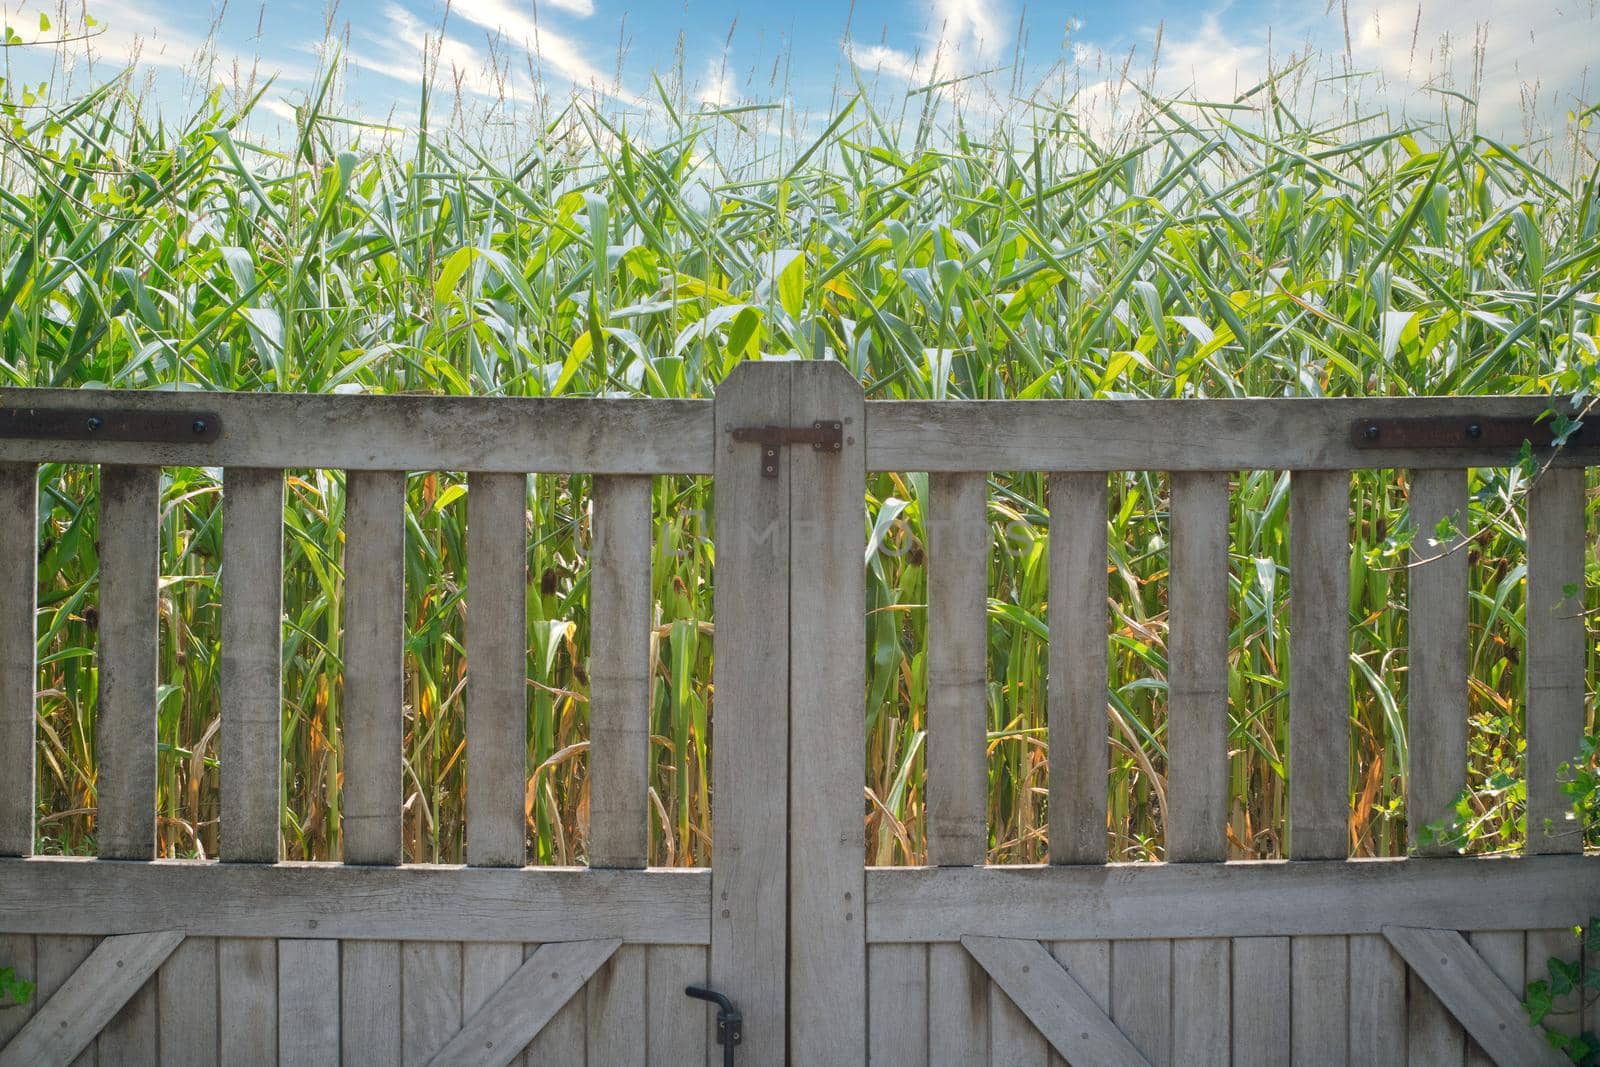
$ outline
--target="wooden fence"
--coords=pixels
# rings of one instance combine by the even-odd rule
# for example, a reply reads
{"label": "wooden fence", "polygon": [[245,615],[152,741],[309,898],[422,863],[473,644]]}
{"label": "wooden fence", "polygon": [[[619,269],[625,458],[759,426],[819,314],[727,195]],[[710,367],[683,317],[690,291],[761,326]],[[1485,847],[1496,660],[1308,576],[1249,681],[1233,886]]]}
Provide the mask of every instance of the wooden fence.
{"label": "wooden fence", "polygon": [[[715,1019],[683,986],[706,983],[737,1002],[740,1063],[1560,1063],[1517,1006],[1520,987],[1600,904],[1600,865],[1563,820],[1555,769],[1578,750],[1586,715],[1585,626],[1567,588],[1584,582],[1584,447],[1566,450],[1533,486],[1528,505],[1527,713],[1528,857],[1464,859],[1418,843],[1406,860],[1349,859],[1348,474],[1358,468],[1408,468],[1416,527],[1466,515],[1467,468],[1511,464],[1524,437],[1547,438],[1539,399],[868,402],[836,363],[742,365],[710,402],[0,391],[0,856],[0,962],[39,982],[34,1004],[0,1010],[0,1064],[185,1062],[674,1064],[722,1059]],[[524,868],[526,473],[594,474],[589,868]],[[220,861],[153,860],[159,472],[161,465],[224,467]],[[472,573],[495,576],[468,589],[466,866],[401,864],[404,475],[415,470],[467,470]],[[713,864],[709,870],[646,870],[652,475],[713,474],[716,500]],[[863,866],[864,480],[867,470],[929,471],[927,868]],[[985,867],[986,472],[1051,472],[1049,866]],[[56,461],[101,465],[97,858],[34,857],[36,465]],[[283,470],[346,470],[343,863],[279,862]],[[1109,472],[1172,472],[1166,864],[1106,864],[1106,487]],[[1228,471],[1291,470],[1292,596],[1288,861],[1227,863]],[[1409,811],[1413,827],[1447,814],[1465,783],[1467,746],[1466,558],[1421,543],[1410,586]]]}

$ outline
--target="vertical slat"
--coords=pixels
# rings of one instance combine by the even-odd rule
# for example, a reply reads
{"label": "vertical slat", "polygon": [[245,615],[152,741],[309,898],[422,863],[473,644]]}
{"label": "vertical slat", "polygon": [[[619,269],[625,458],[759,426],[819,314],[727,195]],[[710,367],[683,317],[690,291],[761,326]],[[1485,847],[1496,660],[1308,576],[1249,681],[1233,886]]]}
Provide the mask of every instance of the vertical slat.
{"label": "vertical slat", "polygon": [[928,534],[927,600],[927,647],[926,831],[928,862],[932,865],[981,865],[986,861],[987,727],[987,590],[990,535],[986,512],[987,478],[981,473],[930,473],[924,523]]}
{"label": "vertical slat", "polygon": [[1107,475],[1099,473],[1054,473],[1049,478],[1050,531],[1049,588],[1049,682],[1047,693],[1050,749],[1048,824],[1051,863],[1104,863],[1107,851],[1108,738]]}
{"label": "vertical slat", "polygon": [[[1464,470],[1413,471],[1410,504],[1414,535],[1409,583],[1408,750],[1409,756],[1408,835],[1412,851],[1427,855],[1451,854],[1455,849],[1447,843],[1425,842],[1425,827],[1449,819],[1466,780],[1468,694],[1467,675],[1467,554],[1463,546],[1467,531],[1467,476]],[[1453,535],[1435,544],[1441,521],[1453,523]]]}
{"label": "vertical slat", "polygon": [[1172,1027],[1172,942],[1168,940],[1131,940],[1112,942],[1112,979],[1111,1018],[1154,1067],[1173,1063]]}
{"label": "vertical slat", "polygon": [[[1516,997],[1521,1000],[1525,988],[1526,958],[1526,936],[1520,931],[1473,932],[1470,936],[1471,946]],[[1469,1035],[1466,1062],[1466,1067],[1496,1067],[1493,1061]]]}
{"label": "vertical slat", "polygon": [[1290,510],[1290,637],[1289,856],[1298,859],[1344,859],[1349,851],[1349,613],[1349,472],[1296,471],[1291,475]]}
{"label": "vertical slat", "polygon": [[6,561],[0,569],[0,856],[27,856],[33,853],[36,799],[35,779],[36,665],[35,619],[37,576],[37,468],[31,464],[0,464],[0,557]]}
{"label": "vertical slat", "polygon": [[675,1067],[707,1063],[707,1030],[701,1011],[686,1010],[688,1000],[683,991],[689,984],[702,985],[706,982],[707,953],[703,947],[691,945],[653,945],[647,947],[647,1054],[650,1067]]}
{"label": "vertical slat", "polygon": [[[10,967],[18,981],[35,982],[37,995],[38,973],[36,959],[36,940],[32,935],[0,934],[0,966]],[[10,1002],[0,1007],[0,1050],[26,1025],[40,999],[36,996],[24,1003]]]}
{"label": "vertical slat", "polygon": [[524,803],[527,784],[528,721],[526,599],[527,595],[526,474],[473,474],[468,475],[468,568],[466,642],[468,675],[466,739],[467,748],[466,851],[469,865],[522,867],[526,861]]}
{"label": "vertical slat", "polygon": [[277,1032],[277,943],[271,939],[230,939],[219,940],[218,954],[221,1061],[224,1067],[276,1064],[278,1057]]}
{"label": "vertical slat", "polygon": [[929,1062],[928,1027],[929,988],[928,946],[921,944],[879,944],[869,948],[869,994],[868,998],[869,1062],[877,1067],[888,1067],[922,1065]]}
{"label": "vertical slat", "polygon": [[1349,1050],[1351,1064],[1405,1063],[1407,1055],[1406,965],[1381,935],[1360,935],[1349,938],[1349,970],[1358,979],[1350,983],[1349,1026]]}
{"label": "vertical slat", "polygon": [[284,939],[279,942],[278,1006],[281,1064],[290,1065],[339,1064],[340,1060],[340,999],[338,993],[340,977],[339,941],[326,939]]}
{"label": "vertical slat", "polygon": [[221,829],[219,847],[222,860],[270,863],[278,859],[281,761],[281,691],[283,471],[274,469],[227,468],[224,475],[224,558],[222,566],[221,645]]}
{"label": "vertical slat", "polygon": [[[99,940],[93,936],[40,936],[36,940],[37,987],[35,993],[35,1007],[47,1003],[85,960],[91,955]],[[95,1043],[91,1043],[73,1062],[72,1067],[96,1067],[99,1061]]]}
{"label": "vertical slat", "polygon": [[[1296,936],[1291,941],[1291,1009],[1292,1061],[1297,1064],[1345,1063],[1348,1052],[1349,1030],[1349,987],[1351,983],[1348,954],[1348,939],[1342,936]],[[1356,982],[1365,981],[1364,976],[1357,975]]]}
{"label": "vertical slat", "polygon": [[402,1036],[401,1061],[402,1065],[425,1064],[462,1028],[462,945],[454,942],[403,942],[401,947],[402,997],[401,1014]]}
{"label": "vertical slat", "polygon": [[[1290,1062],[1290,1043],[1284,1031],[1291,1014],[1291,946],[1289,937],[1250,937],[1232,939],[1232,1062],[1239,1067],[1280,1067]],[[1382,1058],[1368,1062],[1386,1062]]]}
{"label": "vertical slat", "polygon": [[650,708],[650,628],[652,620],[651,479],[647,477],[595,476],[593,494],[593,547],[590,586],[590,812],[589,863],[591,867],[643,868],[649,863],[648,784]]}
{"label": "vertical slat", "polygon": [[1459,1067],[1464,1063],[1466,1036],[1462,1027],[1415,972],[1408,971],[1407,983],[1408,993],[1407,1001],[1408,1063],[1413,1067]]}
{"label": "vertical slat", "polygon": [[97,832],[100,856],[112,859],[151,859],[156,845],[156,723],[160,467],[102,467],[99,542],[99,672],[97,722]]}
{"label": "vertical slat", "polygon": [[[1062,941],[1050,943],[1050,952],[1098,1007],[1109,1015],[1111,999],[1111,943],[1107,941]],[[1052,1049],[1050,1067],[1066,1067],[1067,1061]]]}
{"label": "vertical slat", "polygon": [[[488,943],[466,943],[462,945],[462,1016],[464,1023],[471,1020],[478,1011],[518,970],[524,962],[523,947],[520,942],[492,942]],[[523,1058],[521,1050],[516,1050],[516,1055],[511,1061],[512,1065],[520,1064]]]}
{"label": "vertical slat", "polygon": [[[587,1040],[586,1013],[587,997],[580,994],[572,997],[549,1021],[527,1047],[524,1058],[529,1067],[542,1067],[546,1064],[559,1064],[565,1067],[583,1067],[587,1062],[586,1050]],[[527,943],[524,947],[524,960],[530,958],[539,946]]]}
{"label": "vertical slat", "polygon": [[1166,857],[1171,862],[1218,861],[1227,858],[1226,822],[1228,814],[1228,581],[1229,571],[1228,478],[1224,472],[1184,472],[1171,475],[1168,673],[1167,802]]}
{"label": "vertical slat", "polygon": [[1050,1046],[1028,1018],[999,986],[991,981],[989,987],[990,1042],[989,1063],[997,1065],[1014,1065],[1018,1067],[1048,1067]]}
{"label": "vertical slat", "polygon": [[1562,793],[1560,767],[1577,757],[1585,727],[1585,684],[1584,555],[1586,539],[1583,468],[1548,468],[1532,485],[1528,498],[1527,596],[1525,673],[1526,685],[1527,852],[1534,853],[1582,852],[1583,830],[1573,819],[1572,801]]}
{"label": "vertical slat", "polygon": [[586,1038],[587,1056],[589,1063],[612,1065],[619,1067],[643,1067],[646,1061],[646,947],[639,945],[624,945],[593,975],[577,996],[587,998],[586,1019]]}
{"label": "vertical slat", "polygon": [[163,1063],[167,1067],[207,1067],[217,1063],[220,1054],[218,998],[218,942],[215,938],[188,937],[176,948],[160,969],[158,987],[159,1044]]}
{"label": "vertical slat", "polygon": [[843,441],[837,453],[801,446],[788,448],[792,516],[790,559],[790,808],[788,818],[789,876],[789,1057],[796,1062],[860,1062],[867,1056],[867,977],[864,911],[865,657],[865,452],[863,392],[855,378],[838,362],[807,362],[793,366],[790,423],[805,427],[817,421],[842,422]]}
{"label": "vertical slat", "polygon": [[[400,1002],[401,998],[401,973],[400,944],[394,941],[347,941],[341,947],[341,1044],[342,1060],[346,1067],[389,1067],[401,1060]],[[521,962],[520,945],[516,962]]]}
{"label": "vertical slat", "polygon": [[[1581,943],[1569,929],[1531,930],[1526,933],[1526,978],[1530,981],[1542,979],[1549,980],[1549,960],[1555,958],[1569,964],[1580,959],[1582,954]],[[1569,1036],[1576,1036],[1583,1032],[1583,989],[1575,988],[1571,993],[1553,998],[1553,1010],[1545,1019],[1545,1025]]]}
{"label": "vertical slat", "polygon": [[929,1065],[956,1067],[987,1061],[989,1045],[988,977],[976,960],[958,943],[937,943],[928,946],[928,971],[927,1040]]}
{"label": "vertical slat", "polygon": [[1223,1067],[1231,1062],[1231,964],[1230,941],[1225,938],[1176,940],[1172,945],[1172,983],[1173,1047],[1180,1052],[1182,1062],[1193,1067],[1212,1065]]}
{"label": "vertical slat", "polygon": [[406,477],[403,472],[351,471],[348,475],[345,520],[344,677],[344,775],[342,805],[343,859],[354,864],[397,864],[401,862],[404,593],[404,517]]}
{"label": "vertical slat", "polygon": [[716,559],[714,599],[715,639],[712,767],[713,797],[712,922],[709,980],[714,987],[739,991],[747,1048],[781,1047],[786,1039],[788,725],[789,683],[789,466],[780,455],[775,478],[763,477],[761,446],[733,441],[731,430],[739,426],[787,425],[790,415],[791,363],[745,363],[735,368],[718,388],[714,403],[717,448],[714,462]]}

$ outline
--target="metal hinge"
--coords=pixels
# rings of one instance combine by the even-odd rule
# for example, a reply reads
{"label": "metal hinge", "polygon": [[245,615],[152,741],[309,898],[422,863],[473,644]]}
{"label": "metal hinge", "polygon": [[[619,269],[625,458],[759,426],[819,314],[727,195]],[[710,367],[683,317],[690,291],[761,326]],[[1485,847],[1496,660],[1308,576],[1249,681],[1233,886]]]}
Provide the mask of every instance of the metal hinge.
{"label": "metal hinge", "polygon": [[221,429],[221,418],[213,412],[161,410],[11,407],[0,409],[0,438],[84,441],[95,440],[154,443],[210,443],[218,439]]}
{"label": "metal hinge", "polygon": [[809,427],[788,427],[772,425],[733,428],[730,432],[734,441],[744,443],[756,443],[761,445],[761,473],[763,478],[776,478],[778,474],[778,456],[780,448],[787,445],[808,444],[817,452],[839,453],[843,444],[843,423],[836,420],[817,420]]}

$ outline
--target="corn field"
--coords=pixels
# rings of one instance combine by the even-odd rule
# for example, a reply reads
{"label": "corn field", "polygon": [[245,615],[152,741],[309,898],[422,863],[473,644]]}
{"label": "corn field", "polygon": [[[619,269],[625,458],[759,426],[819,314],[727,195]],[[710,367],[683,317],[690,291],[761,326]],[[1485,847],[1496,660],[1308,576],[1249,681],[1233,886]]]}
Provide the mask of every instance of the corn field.
{"label": "corn field", "polygon": [[[842,361],[876,399],[1588,393],[1594,378],[1600,294],[1600,175],[1590,107],[1551,142],[1518,148],[1455,125],[1313,118],[1269,80],[1235,101],[1149,99],[1114,133],[1080,120],[1071,108],[1033,99],[984,129],[860,91],[842,98],[817,135],[772,142],[762,109],[690,110],[661,90],[646,133],[581,100],[522,131],[514,151],[432,118],[428,96],[405,136],[351,122],[315,96],[280,141],[251,135],[252,100],[227,105],[215,93],[182,120],[154,119],[123,80],[64,101],[6,84],[0,162],[0,381],[14,386],[323,392],[708,397],[736,363],[775,356]],[[461,472],[414,472],[409,481],[406,557],[405,852],[411,862],[459,862],[463,849],[466,484]],[[218,830],[220,472],[169,468],[163,475],[158,801],[163,855],[214,856]],[[585,859],[588,479],[541,473],[528,480],[528,833],[536,863]],[[715,503],[708,479],[655,480],[652,853],[660,865],[706,865],[711,846],[709,762]],[[912,864],[923,859],[925,657],[924,474],[869,475],[865,814],[869,864]],[[1046,856],[1047,508],[1042,474],[992,475],[988,659],[990,861],[1037,862]],[[68,855],[96,851],[96,471],[51,465],[40,472],[38,849]],[[290,471],[286,498],[282,835],[287,859],[340,856],[342,474]],[[1113,475],[1109,503],[1108,839],[1113,859],[1162,858],[1168,483],[1157,472]],[[1351,481],[1351,854],[1388,856],[1406,850],[1406,561],[1412,539],[1405,472],[1375,471]],[[1242,471],[1233,481],[1230,666],[1232,841],[1237,857],[1281,856],[1286,812],[1288,525],[1286,476]],[[1533,471],[1520,466],[1471,473],[1471,758],[1458,835],[1468,851],[1509,850],[1522,840],[1524,492]]]}

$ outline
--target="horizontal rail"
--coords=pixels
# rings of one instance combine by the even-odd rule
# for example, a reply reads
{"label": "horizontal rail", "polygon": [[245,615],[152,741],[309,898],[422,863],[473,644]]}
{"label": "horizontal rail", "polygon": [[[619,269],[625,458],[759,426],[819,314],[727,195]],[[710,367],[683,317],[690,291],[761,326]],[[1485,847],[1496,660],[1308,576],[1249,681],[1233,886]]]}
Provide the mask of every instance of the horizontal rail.
{"label": "horizontal rail", "polygon": [[191,936],[298,937],[392,940],[549,942],[616,937],[632,943],[709,944],[710,871],[697,869],[595,870],[569,868],[471,868],[451,866],[370,867],[325,863],[225,864],[197,861],[126,862],[73,858],[0,859],[0,930],[9,933],[101,935],[172,929]]}
{"label": "horizontal rail", "polygon": [[1600,910],[1600,856],[1569,855],[1514,858],[1463,858],[1048,866],[867,869],[867,937],[869,942],[950,942],[966,935],[1054,940],[1225,937],[1380,933],[1382,925],[1414,925],[1479,931],[1567,928]]}
{"label": "horizontal rail", "polygon": [[0,437],[0,461],[363,470],[435,470],[491,472],[574,472],[612,474],[703,474],[711,472],[713,426],[710,400],[256,394],[205,392],[0,389],[0,409],[47,408],[67,412],[117,411],[122,419],[138,413],[179,413],[195,417],[214,413],[222,428],[212,443],[117,440],[88,434],[73,439]]}

